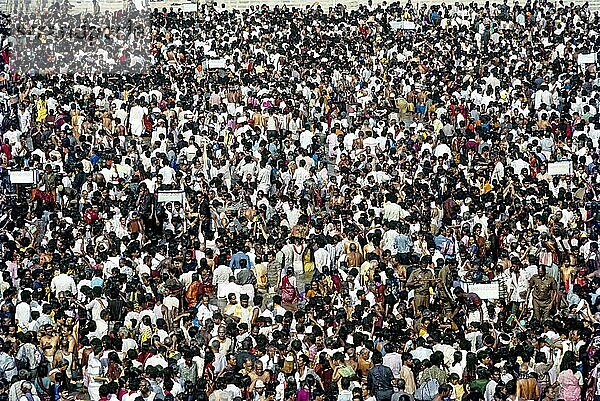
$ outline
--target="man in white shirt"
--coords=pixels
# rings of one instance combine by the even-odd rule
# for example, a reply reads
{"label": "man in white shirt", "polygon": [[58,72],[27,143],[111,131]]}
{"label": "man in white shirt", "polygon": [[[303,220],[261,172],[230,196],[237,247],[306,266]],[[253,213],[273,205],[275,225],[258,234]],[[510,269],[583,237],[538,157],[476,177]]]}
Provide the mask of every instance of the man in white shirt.
{"label": "man in white shirt", "polygon": [[322,272],[324,267],[325,267],[329,268],[331,264],[331,258],[329,253],[325,248],[318,245],[319,247],[314,252],[315,266],[314,266],[318,271]]}
{"label": "man in white shirt", "polygon": [[17,324],[23,331],[27,331],[27,327],[31,320],[31,293],[24,289],[21,293],[21,302],[16,306],[15,311],[15,319]]}
{"label": "man in white shirt", "polygon": [[168,165],[167,161],[163,161],[163,167],[157,173],[163,177],[163,184],[166,185],[173,185],[176,173],[174,169],[170,166]]}
{"label": "man in white shirt", "polygon": [[103,310],[107,308],[108,304],[107,300],[102,296],[102,287],[94,287],[93,290],[94,299],[86,305],[86,309],[91,311],[92,320],[100,320],[100,315]]}
{"label": "man in white shirt", "polygon": [[383,206],[383,221],[398,221],[401,216],[401,207],[396,203],[397,199],[394,194],[387,194],[387,199]]}
{"label": "man in white shirt", "polygon": [[163,346],[161,346],[157,348],[158,353],[157,354],[150,357],[146,360],[145,367],[146,368],[150,366],[154,366],[155,367],[160,366],[164,369],[168,367],[168,363],[165,358],[164,355],[166,352],[166,348]]}
{"label": "man in white shirt", "polygon": [[198,321],[203,324],[208,319],[212,318],[214,312],[218,310],[214,305],[210,305],[209,300],[211,299],[206,294],[202,296],[200,305],[198,307],[197,311],[197,315]]}
{"label": "man in white shirt", "polygon": [[397,353],[395,344],[386,344],[386,354],[383,358],[383,365],[389,367],[392,371],[393,374],[396,379],[400,378],[400,374],[402,366],[402,361],[401,354]]}
{"label": "man in white shirt", "polygon": [[231,275],[229,278],[227,283],[220,284],[217,289],[217,295],[219,304],[219,308],[222,309],[227,305],[227,299],[230,293],[236,295],[236,299],[239,298],[240,292],[240,287],[235,281],[235,276]]}
{"label": "man in white shirt", "polygon": [[308,171],[305,167],[306,165],[306,161],[304,160],[300,160],[299,162],[299,166],[294,173],[293,177],[295,181],[296,186],[300,189],[304,188],[303,187],[304,182],[310,177],[310,173]]}
{"label": "man in white shirt", "polygon": [[68,267],[64,265],[60,267],[60,274],[54,277],[51,282],[51,290],[57,297],[60,292],[70,291],[73,295],[77,294],[77,288],[76,284],[74,280],[71,276],[67,274]]}
{"label": "man in white shirt", "polygon": [[213,271],[212,285],[216,287],[217,291],[218,305],[221,308],[225,306],[227,302],[226,298],[228,293],[223,290],[224,286],[229,283],[229,279],[233,276],[233,272],[231,267],[221,264]]}

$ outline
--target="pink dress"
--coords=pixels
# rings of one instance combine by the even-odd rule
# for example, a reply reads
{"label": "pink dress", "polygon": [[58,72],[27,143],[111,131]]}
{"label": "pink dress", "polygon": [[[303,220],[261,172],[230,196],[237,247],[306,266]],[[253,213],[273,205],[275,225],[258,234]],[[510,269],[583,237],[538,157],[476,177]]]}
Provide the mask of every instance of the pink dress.
{"label": "pink dress", "polygon": [[566,401],[581,401],[581,390],[578,377],[570,370],[572,369],[568,369],[559,373],[557,380],[560,386],[560,397]]}

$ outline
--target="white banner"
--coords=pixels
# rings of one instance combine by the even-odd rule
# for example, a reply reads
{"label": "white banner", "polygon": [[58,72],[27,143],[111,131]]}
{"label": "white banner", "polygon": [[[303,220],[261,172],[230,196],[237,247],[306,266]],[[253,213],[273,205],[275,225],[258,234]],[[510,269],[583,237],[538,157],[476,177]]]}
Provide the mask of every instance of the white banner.
{"label": "white banner", "polygon": [[24,171],[18,170],[9,171],[9,176],[11,184],[36,184],[38,181],[38,174],[37,170]]}
{"label": "white banner", "polygon": [[577,61],[579,65],[590,64],[594,64],[596,61],[596,53],[590,53],[588,54],[579,54],[578,57]]}
{"label": "white banner", "polygon": [[182,8],[180,9],[185,13],[192,13],[190,12],[197,13],[198,11],[198,6],[196,2],[192,2],[194,3],[185,3],[178,5],[178,8]]}
{"label": "white banner", "polygon": [[481,299],[486,300],[492,300],[499,299],[499,284],[496,280],[496,282],[484,283],[469,283],[463,282],[462,287],[466,292],[473,293],[477,294]]}
{"label": "white banner", "polygon": [[416,25],[413,21],[409,21],[405,20],[403,21],[394,21],[390,22],[390,26],[392,29],[399,30],[412,30],[416,29]]}
{"label": "white banner", "polygon": [[556,175],[571,175],[573,171],[572,162],[573,161],[562,161],[558,162],[548,163],[548,168],[547,170],[548,174],[553,176]]}
{"label": "white banner", "polygon": [[180,190],[172,190],[170,191],[158,191],[157,201],[160,203],[165,202],[179,202],[183,205],[184,204],[185,196],[185,192]]}
{"label": "white banner", "polygon": [[221,59],[214,59],[208,60],[208,66],[207,64],[208,69],[225,69],[226,67],[226,60],[223,58],[219,58]]}

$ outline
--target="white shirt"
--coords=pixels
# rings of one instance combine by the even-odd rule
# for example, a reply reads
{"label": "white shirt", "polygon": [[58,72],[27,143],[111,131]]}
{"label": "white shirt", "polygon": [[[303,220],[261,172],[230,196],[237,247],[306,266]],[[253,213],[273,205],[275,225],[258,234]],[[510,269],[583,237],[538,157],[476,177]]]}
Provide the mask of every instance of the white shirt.
{"label": "white shirt", "polygon": [[198,308],[197,317],[200,322],[204,323],[207,319],[212,318],[213,313],[218,309],[213,305],[207,305],[201,304]]}
{"label": "white shirt", "polygon": [[15,319],[18,323],[19,326],[23,329],[27,328],[28,323],[31,321],[31,306],[27,303],[21,302],[16,306],[15,313]]}
{"label": "white shirt", "polygon": [[163,179],[163,183],[166,185],[170,185],[174,183],[173,182],[175,175],[175,171],[172,167],[168,166],[164,166],[159,170],[158,174],[162,175]]}
{"label": "white shirt", "polygon": [[162,366],[160,367],[165,368],[169,367],[167,362],[162,355],[155,355],[147,359],[145,365],[146,367],[151,366]]}
{"label": "white shirt", "polygon": [[331,261],[329,253],[323,248],[319,248],[318,250],[314,252],[315,264],[315,268],[319,270],[320,271],[322,271],[323,267],[329,267],[331,263]]}
{"label": "white shirt", "polygon": [[400,354],[396,352],[388,353],[383,357],[383,365],[389,367],[392,371],[394,378],[400,378],[400,373],[402,366],[402,359]]}
{"label": "white shirt", "polygon": [[53,278],[51,282],[51,289],[57,297],[60,292],[71,291],[72,294],[77,294],[77,287],[73,278],[67,274],[62,273]]}
{"label": "white shirt", "polygon": [[227,283],[223,283],[218,286],[217,295],[218,298],[227,298],[230,293],[232,293],[236,295],[236,299],[239,299],[240,291],[240,286],[237,284],[233,282],[229,282]]}
{"label": "white shirt", "polygon": [[103,382],[94,380],[94,376],[102,376],[103,374],[102,364],[100,360],[93,353],[90,354],[87,366],[87,372],[89,376],[90,384],[102,384]]}
{"label": "white shirt", "polygon": [[94,299],[86,305],[86,309],[91,310],[92,318],[92,320],[100,320],[100,314],[103,310],[107,308],[108,304],[108,302],[104,299]]}

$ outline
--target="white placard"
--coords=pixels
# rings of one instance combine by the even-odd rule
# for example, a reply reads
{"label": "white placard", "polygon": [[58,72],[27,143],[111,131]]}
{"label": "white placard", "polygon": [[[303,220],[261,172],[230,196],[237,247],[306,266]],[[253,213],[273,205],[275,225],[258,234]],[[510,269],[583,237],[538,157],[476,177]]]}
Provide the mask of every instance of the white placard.
{"label": "white placard", "polygon": [[197,13],[198,11],[198,6],[196,2],[192,2],[194,3],[185,3],[178,5],[177,9],[178,8],[182,8],[180,9],[185,13]]}
{"label": "white placard", "polygon": [[496,280],[496,282],[484,283],[463,283],[462,287],[466,292],[473,293],[477,294],[481,299],[486,300],[495,299],[499,299],[499,284]]}
{"label": "white placard", "polygon": [[208,60],[208,61],[207,65],[208,69],[225,69],[226,67],[226,60],[223,58],[219,58],[221,59],[214,59]]}
{"label": "white placard", "polygon": [[33,184],[37,183],[38,179],[38,174],[37,170],[24,171],[18,170],[9,171],[9,176],[11,184]]}
{"label": "white placard", "polygon": [[183,206],[185,197],[185,192],[180,190],[173,190],[169,191],[158,191],[157,201],[160,202],[180,202]]}
{"label": "white placard", "polygon": [[578,57],[577,61],[579,65],[590,64],[594,64],[596,61],[596,53],[590,53],[588,54],[579,54]]}
{"label": "white placard", "polygon": [[558,175],[571,175],[573,171],[572,165],[572,161],[562,161],[558,162],[548,163],[548,167],[547,171],[549,175],[553,176]]}
{"label": "white placard", "polygon": [[413,21],[409,21],[406,20],[402,21],[394,21],[390,22],[390,27],[395,30],[412,30],[416,29],[416,25]]}

